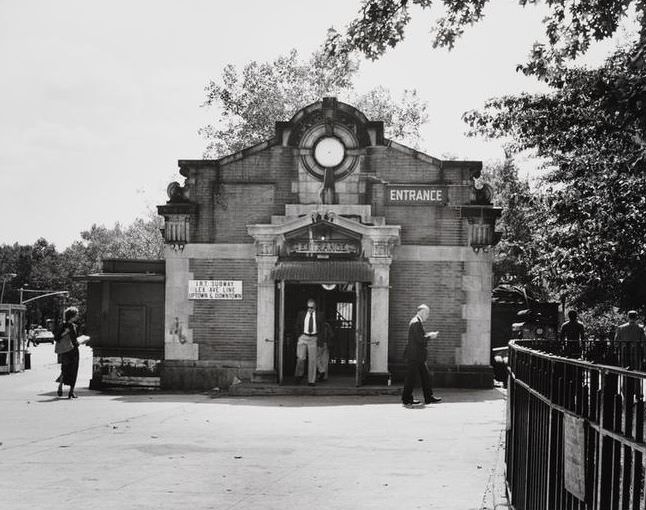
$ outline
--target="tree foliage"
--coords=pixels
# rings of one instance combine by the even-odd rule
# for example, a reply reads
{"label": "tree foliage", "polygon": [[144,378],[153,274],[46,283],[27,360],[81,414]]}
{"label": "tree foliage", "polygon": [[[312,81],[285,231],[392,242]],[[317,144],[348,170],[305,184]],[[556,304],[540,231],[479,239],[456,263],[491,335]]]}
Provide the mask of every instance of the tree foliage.
{"label": "tree foliage", "polygon": [[[159,259],[163,257],[163,241],[160,231],[163,221],[154,211],[150,211],[146,218],[138,218],[125,228],[117,223],[111,228],[95,225],[81,233],[81,239],[76,241],[62,252],[58,251],[55,246],[42,237],[32,245],[0,245],[0,274],[15,273],[16,277],[6,281],[4,298],[4,302],[19,303],[20,288],[31,290],[65,290],[69,292],[64,302],[65,306],[76,305],[84,314],[86,299],[86,284],[81,277],[101,270],[101,262],[107,258]],[[41,322],[47,318],[59,319],[62,312],[62,302],[60,297],[51,297],[33,301],[28,307],[30,322]],[[39,295],[25,292],[24,299]]]}
{"label": "tree foliage", "polygon": [[[364,0],[356,18],[349,23],[342,32],[330,28],[325,47],[329,55],[341,55],[357,50],[371,59],[377,59],[404,39],[406,27],[411,20],[411,5],[425,10],[440,7],[443,15],[435,19],[431,27],[433,47],[443,47],[452,48],[468,26],[475,24],[483,19],[486,7],[490,0],[384,0]],[[543,20],[547,44],[534,43],[528,62],[520,67],[527,74],[545,76],[552,70],[584,53],[593,41],[603,40],[615,34],[621,21],[626,17],[630,6],[635,7],[642,22],[646,6],[644,0],[605,0],[601,2],[574,0],[550,0],[547,4],[550,13]],[[536,0],[520,0],[519,4],[524,7],[535,4]],[[646,35],[646,29],[642,23],[642,41]]]}
{"label": "tree foliage", "polygon": [[206,99],[203,105],[216,111],[216,122],[201,128],[200,132],[207,144],[204,154],[205,158],[217,158],[273,138],[276,120],[288,120],[300,109],[327,96],[335,96],[356,106],[371,119],[384,121],[387,135],[414,146],[420,143],[420,128],[428,120],[427,107],[414,90],[405,90],[400,98],[394,98],[389,90],[380,86],[364,94],[354,92],[354,83],[359,67],[357,59],[348,54],[331,57],[325,55],[322,51],[316,52],[308,59],[302,59],[295,49],[288,54],[266,63],[250,62],[241,69],[231,65],[225,67],[219,80],[209,82],[205,88]]}
{"label": "tree foliage", "polygon": [[544,181],[549,213],[544,219],[546,235],[537,241],[543,244],[536,262],[554,289],[577,303],[589,306],[603,302],[614,303],[623,307],[644,307],[646,295],[638,290],[646,285],[646,218],[644,214],[646,210],[646,66],[644,46],[637,42],[616,52],[599,69],[571,68],[549,79],[555,92],[549,94],[509,96],[488,101],[482,111],[470,111],[464,116],[474,133],[493,137],[510,136],[515,149],[533,148],[552,165]]}
{"label": "tree foliage", "polygon": [[[555,297],[564,297],[576,305],[596,309],[611,310],[604,317],[616,314],[614,306],[646,309],[646,220],[643,215],[646,208],[646,3],[642,0],[607,0],[603,2],[584,2],[577,0],[552,0],[546,3],[549,14],[543,21],[546,39],[544,44],[534,44],[527,62],[517,67],[523,72],[546,81],[553,91],[547,94],[510,96],[489,100],[482,109],[464,114],[473,134],[512,139],[510,150],[531,149],[548,162],[550,171],[542,184],[540,208],[536,203],[537,218],[527,222],[532,228],[530,240],[525,229],[509,230],[511,237],[502,241],[499,252],[504,254],[500,268],[514,266],[519,275],[528,275],[535,284],[543,282],[550,287]],[[357,49],[373,60],[403,40],[405,28],[411,19],[411,6],[423,9],[440,6],[445,14],[433,21],[433,46],[451,48],[467,27],[483,19],[488,0],[365,0],[357,17],[341,33],[331,29],[326,44],[326,51],[333,56]],[[635,11],[638,29],[633,42],[618,50],[598,69],[575,67],[570,64],[594,42],[609,38],[616,33],[621,22],[630,16]],[[523,197],[523,189],[501,189]],[[520,0],[523,7],[535,2]],[[517,186],[513,178],[508,185]]]}
{"label": "tree foliage", "polygon": [[534,297],[547,299],[547,290],[544,283],[534,269],[539,247],[534,241],[542,228],[546,212],[541,194],[531,189],[529,181],[519,179],[518,170],[510,153],[503,162],[484,167],[483,176],[493,187],[495,205],[503,209],[497,228],[503,235],[495,247],[493,269],[495,286],[502,283],[518,285],[524,288]]}

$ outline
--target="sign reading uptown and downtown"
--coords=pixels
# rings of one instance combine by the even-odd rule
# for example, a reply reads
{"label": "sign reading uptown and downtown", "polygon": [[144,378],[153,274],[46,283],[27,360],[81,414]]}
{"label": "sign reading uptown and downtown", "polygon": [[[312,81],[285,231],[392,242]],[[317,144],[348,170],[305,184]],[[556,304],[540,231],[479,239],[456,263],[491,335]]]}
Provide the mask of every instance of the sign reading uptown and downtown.
{"label": "sign reading uptown and downtown", "polygon": [[446,186],[438,185],[416,184],[408,185],[387,185],[385,188],[385,201],[386,205],[441,205],[448,202],[448,194]]}
{"label": "sign reading uptown and downtown", "polygon": [[188,299],[232,300],[242,300],[242,280],[189,280],[188,285]]}

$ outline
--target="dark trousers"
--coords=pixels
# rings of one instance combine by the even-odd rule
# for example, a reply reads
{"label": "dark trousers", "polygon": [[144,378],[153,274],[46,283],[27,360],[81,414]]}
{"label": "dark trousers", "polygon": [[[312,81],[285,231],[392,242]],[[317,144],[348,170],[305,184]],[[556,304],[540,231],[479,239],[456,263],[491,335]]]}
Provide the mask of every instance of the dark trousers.
{"label": "dark trousers", "polygon": [[75,386],[79,367],[79,352],[78,347],[74,347],[71,351],[61,354],[61,361],[62,383],[71,387]]}
{"label": "dark trousers", "polygon": [[405,404],[409,404],[413,402],[413,391],[417,378],[420,380],[425,402],[429,402],[433,394],[430,375],[425,362],[417,361],[408,361],[407,368],[402,395],[402,402]]}

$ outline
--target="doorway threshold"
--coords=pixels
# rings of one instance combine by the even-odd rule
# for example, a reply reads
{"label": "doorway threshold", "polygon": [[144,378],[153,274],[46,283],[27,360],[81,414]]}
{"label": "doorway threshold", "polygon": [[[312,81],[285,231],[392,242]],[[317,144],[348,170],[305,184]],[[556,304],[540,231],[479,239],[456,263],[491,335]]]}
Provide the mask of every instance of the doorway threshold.
{"label": "doorway threshold", "polygon": [[231,386],[228,391],[214,391],[210,392],[211,397],[228,396],[226,397],[237,396],[245,397],[252,396],[295,395],[330,396],[353,395],[361,396],[382,395],[400,395],[402,390],[402,386],[370,385],[361,386],[347,385],[329,385],[325,383],[319,383],[315,386],[308,386],[307,384],[291,385],[285,385],[261,383],[242,382]]}

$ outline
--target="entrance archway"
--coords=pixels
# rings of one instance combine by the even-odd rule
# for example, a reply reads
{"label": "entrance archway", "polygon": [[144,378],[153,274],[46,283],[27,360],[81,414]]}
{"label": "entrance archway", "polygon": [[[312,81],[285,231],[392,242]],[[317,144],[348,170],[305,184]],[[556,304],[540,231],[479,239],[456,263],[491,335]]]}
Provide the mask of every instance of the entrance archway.
{"label": "entrance archway", "polygon": [[369,294],[364,289],[368,284],[347,282],[343,283],[322,283],[287,281],[278,281],[277,286],[277,307],[276,358],[277,363],[276,370],[279,376],[279,383],[288,385],[295,383],[294,373],[296,362],[297,327],[296,322],[298,312],[304,308],[307,300],[311,298],[315,300],[319,311],[330,326],[334,336],[328,344],[329,353],[328,378],[325,384],[349,386],[361,384],[369,365],[369,314],[364,311],[369,309]]}

